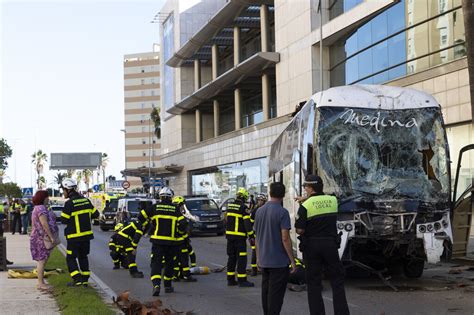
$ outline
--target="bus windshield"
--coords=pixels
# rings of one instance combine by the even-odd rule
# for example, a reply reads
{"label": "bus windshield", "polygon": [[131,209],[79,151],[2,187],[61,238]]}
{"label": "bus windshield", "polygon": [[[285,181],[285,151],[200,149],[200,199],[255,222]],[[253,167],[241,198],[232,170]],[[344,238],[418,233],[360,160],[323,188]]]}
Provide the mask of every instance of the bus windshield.
{"label": "bus windshield", "polygon": [[440,109],[435,107],[412,109],[392,110],[340,107],[321,107],[316,117],[317,131],[316,136],[318,143],[315,149],[315,158],[319,160],[319,173],[329,185],[331,191],[343,200],[349,198],[394,200],[401,199],[411,199],[438,205],[437,207],[446,207],[449,196],[448,152]]}

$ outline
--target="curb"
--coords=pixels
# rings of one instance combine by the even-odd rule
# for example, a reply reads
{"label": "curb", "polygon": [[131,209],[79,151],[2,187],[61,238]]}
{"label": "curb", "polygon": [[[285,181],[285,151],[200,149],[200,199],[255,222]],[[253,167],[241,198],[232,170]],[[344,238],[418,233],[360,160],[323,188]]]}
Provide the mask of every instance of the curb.
{"label": "curb", "polygon": [[[109,301],[104,301],[108,304],[112,302],[111,301],[118,296],[115,292],[100,279],[96,274],[91,271],[90,278],[97,286],[105,297],[109,298]],[[58,245],[58,248],[65,257],[66,255],[66,248],[62,243]]]}

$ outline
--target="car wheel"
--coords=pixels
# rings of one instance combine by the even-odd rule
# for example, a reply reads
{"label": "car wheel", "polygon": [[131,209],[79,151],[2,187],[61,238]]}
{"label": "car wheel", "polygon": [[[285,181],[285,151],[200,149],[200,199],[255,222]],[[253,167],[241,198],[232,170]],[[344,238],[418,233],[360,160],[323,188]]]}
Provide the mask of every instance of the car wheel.
{"label": "car wheel", "polygon": [[404,275],[408,278],[419,278],[422,276],[424,269],[424,262],[426,262],[422,259],[407,259],[403,261],[403,269]]}

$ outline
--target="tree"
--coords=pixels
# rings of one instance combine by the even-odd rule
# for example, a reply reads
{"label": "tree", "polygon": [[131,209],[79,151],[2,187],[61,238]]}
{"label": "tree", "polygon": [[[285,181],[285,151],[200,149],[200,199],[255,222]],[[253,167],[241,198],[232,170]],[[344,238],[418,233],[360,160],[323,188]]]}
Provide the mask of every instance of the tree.
{"label": "tree", "polygon": [[469,75],[470,88],[471,110],[471,119],[474,124],[474,15],[474,4],[472,0],[462,0],[462,7],[464,18],[465,33],[467,52],[468,71]]}
{"label": "tree", "polygon": [[20,187],[15,183],[6,183],[4,184],[0,184],[0,195],[5,196],[6,196],[9,198],[21,198],[22,196],[22,192]]}
{"label": "tree", "polygon": [[154,133],[159,140],[161,137],[161,122],[159,110],[156,106],[152,111],[150,115],[150,117],[154,124]]}
{"label": "tree", "polygon": [[7,143],[5,139],[1,138],[0,141],[0,170],[4,170],[7,168],[8,164],[7,159],[11,157],[12,155],[12,151],[10,147]]}
{"label": "tree", "polygon": [[107,153],[102,153],[101,165],[100,169],[101,167],[103,178],[103,182],[104,180],[103,187],[103,191],[105,191],[105,183],[106,179],[105,174],[105,170],[109,161],[109,157],[108,157]]}
{"label": "tree", "polygon": [[81,180],[82,182],[83,175],[82,171],[76,171],[76,179],[78,187],[79,187]]}
{"label": "tree", "polygon": [[63,180],[67,177],[67,173],[60,172],[56,172],[58,173],[54,176],[54,183],[58,185],[59,186],[61,186]]}
{"label": "tree", "polygon": [[35,167],[37,174],[37,186],[39,190],[40,188],[40,179],[41,175],[43,172],[44,164],[48,161],[47,154],[45,153],[40,149],[32,154],[32,163]]}
{"label": "tree", "polygon": [[44,189],[46,186],[46,180],[44,176],[40,176],[38,179],[38,189]]}
{"label": "tree", "polygon": [[5,175],[5,171],[1,169],[0,170],[0,184],[4,183],[3,182],[3,178]]}

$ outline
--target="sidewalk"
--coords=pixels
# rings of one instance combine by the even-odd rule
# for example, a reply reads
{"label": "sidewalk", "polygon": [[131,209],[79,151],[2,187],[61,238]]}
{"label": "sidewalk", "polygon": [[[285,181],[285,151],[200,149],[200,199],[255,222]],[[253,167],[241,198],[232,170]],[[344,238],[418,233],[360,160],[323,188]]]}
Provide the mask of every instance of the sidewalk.
{"label": "sidewalk", "polygon": [[[60,314],[58,307],[54,298],[51,294],[43,293],[36,289],[37,279],[8,279],[8,273],[0,271],[0,314]],[[36,268],[36,262],[32,260],[30,252],[29,241],[29,235],[12,235],[8,232],[3,235],[7,237],[7,259],[15,263],[7,267],[11,269],[24,269],[31,270]]]}

